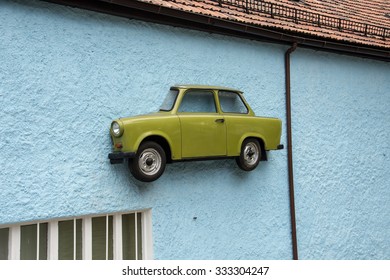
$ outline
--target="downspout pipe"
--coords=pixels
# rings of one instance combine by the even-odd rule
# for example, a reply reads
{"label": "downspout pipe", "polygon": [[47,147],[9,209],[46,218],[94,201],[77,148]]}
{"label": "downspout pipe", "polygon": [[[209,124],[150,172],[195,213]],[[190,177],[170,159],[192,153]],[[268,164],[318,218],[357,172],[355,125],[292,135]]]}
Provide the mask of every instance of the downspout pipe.
{"label": "downspout pipe", "polygon": [[296,228],[295,205],[293,165],[292,142],[291,114],[291,86],[290,57],[291,53],[295,51],[297,47],[297,43],[293,43],[292,47],[287,50],[285,54],[285,73],[286,95],[286,115],[287,137],[287,146],[288,168],[289,191],[290,209],[291,225],[292,245],[293,259],[298,261],[298,255],[297,232]]}

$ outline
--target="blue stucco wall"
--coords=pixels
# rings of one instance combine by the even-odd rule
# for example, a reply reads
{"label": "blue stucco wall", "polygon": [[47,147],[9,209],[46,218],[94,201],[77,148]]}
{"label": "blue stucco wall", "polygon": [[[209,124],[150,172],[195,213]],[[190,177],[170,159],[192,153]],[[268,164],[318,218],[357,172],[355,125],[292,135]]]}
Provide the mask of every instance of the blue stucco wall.
{"label": "blue stucco wall", "polygon": [[[10,224],[25,221],[152,208],[155,259],[291,259],[291,247],[286,156],[286,150],[269,153],[269,160],[250,173],[240,171],[233,160],[170,164],[159,181],[147,184],[133,180],[125,165],[110,165],[106,156],[111,150],[108,131],[111,120],[120,116],[128,116],[157,110],[170,85],[177,83],[212,84],[240,88],[258,115],[279,117],[285,122],[283,57],[286,47],[119,18],[36,1],[1,1],[0,6],[0,101],[0,167],[0,224]],[[389,169],[388,118],[390,65],[385,63],[299,49],[292,56],[293,123],[299,255],[306,259],[366,259],[389,258]]]}
{"label": "blue stucco wall", "polygon": [[299,243],[302,257],[310,259],[314,258],[337,259],[386,259],[390,258],[390,180],[390,110],[390,64],[373,61],[309,51],[297,51],[292,58],[293,85],[292,89],[293,111],[294,155]]}

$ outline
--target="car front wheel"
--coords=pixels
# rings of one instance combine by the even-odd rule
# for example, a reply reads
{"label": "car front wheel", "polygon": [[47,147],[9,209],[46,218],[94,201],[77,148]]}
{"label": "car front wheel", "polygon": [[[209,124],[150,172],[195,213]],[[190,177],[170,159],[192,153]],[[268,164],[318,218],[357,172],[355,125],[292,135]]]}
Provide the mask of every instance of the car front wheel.
{"label": "car front wheel", "polygon": [[236,158],[236,161],[238,165],[242,170],[247,171],[251,171],[255,169],[259,163],[261,156],[262,150],[259,143],[257,139],[251,138],[249,138],[244,140],[242,144],[240,156]]}
{"label": "car front wheel", "polygon": [[149,182],[157,180],[163,173],[165,169],[166,161],[166,157],[164,149],[158,144],[155,142],[149,141],[141,144],[138,150],[134,159],[129,160],[129,164],[130,170],[133,176],[137,179],[144,182]]}

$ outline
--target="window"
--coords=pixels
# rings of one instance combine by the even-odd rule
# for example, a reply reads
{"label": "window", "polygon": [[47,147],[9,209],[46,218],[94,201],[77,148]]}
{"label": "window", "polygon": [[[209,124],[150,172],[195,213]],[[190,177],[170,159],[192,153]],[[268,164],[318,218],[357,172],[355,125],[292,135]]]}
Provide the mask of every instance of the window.
{"label": "window", "polygon": [[10,226],[6,228],[0,228],[0,260],[12,259],[33,260],[59,259],[62,260],[79,260],[83,259],[104,260],[122,259],[127,260],[152,259],[151,236],[151,210],[148,211],[103,215],[91,217],[81,217],[72,219],[43,222],[31,224]]}
{"label": "window", "polygon": [[113,260],[113,216],[104,216],[92,218],[92,260]]}
{"label": "window", "polygon": [[199,90],[193,90],[185,93],[180,105],[179,112],[205,113],[216,113],[216,109],[213,92],[209,91]]}
{"label": "window", "polygon": [[23,260],[47,260],[47,237],[48,223],[37,223],[39,224],[34,224],[21,226],[20,231],[20,259]]}
{"label": "window", "polygon": [[170,111],[172,110],[178,95],[179,91],[173,89],[169,91],[165,98],[163,103],[160,108],[160,111]]}
{"label": "window", "polygon": [[223,91],[219,91],[218,95],[221,107],[221,110],[226,113],[234,113],[247,114],[248,110],[246,106],[243,102],[239,94],[235,93],[236,92]]}
{"label": "window", "polygon": [[7,260],[8,258],[8,252],[9,228],[3,228],[1,229],[0,230],[0,260]]}
{"label": "window", "polygon": [[82,259],[82,219],[71,219],[73,220],[59,221],[58,224],[58,260],[78,260]]}
{"label": "window", "polygon": [[122,215],[122,231],[123,241],[122,246],[124,254],[123,259],[127,260],[138,259],[142,259],[142,242],[141,238],[142,232],[141,216],[139,212],[136,214],[132,214]]}

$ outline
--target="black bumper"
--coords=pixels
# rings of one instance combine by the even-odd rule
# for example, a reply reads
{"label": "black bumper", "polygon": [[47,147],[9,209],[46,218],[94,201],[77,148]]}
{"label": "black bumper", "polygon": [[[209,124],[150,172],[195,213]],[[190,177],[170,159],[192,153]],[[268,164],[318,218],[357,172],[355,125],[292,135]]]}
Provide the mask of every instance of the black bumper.
{"label": "black bumper", "polygon": [[283,144],[279,144],[277,147],[278,150],[284,149],[284,145]]}
{"label": "black bumper", "polygon": [[110,159],[110,163],[112,164],[116,164],[123,163],[124,159],[127,158],[134,158],[135,156],[135,152],[115,152],[113,153],[109,153],[108,158]]}

